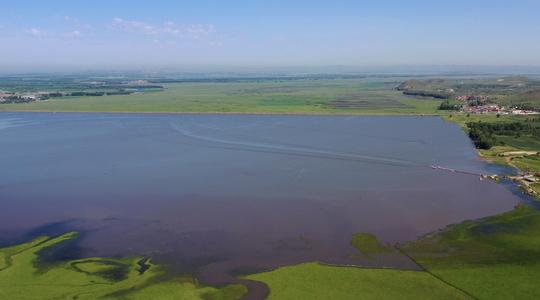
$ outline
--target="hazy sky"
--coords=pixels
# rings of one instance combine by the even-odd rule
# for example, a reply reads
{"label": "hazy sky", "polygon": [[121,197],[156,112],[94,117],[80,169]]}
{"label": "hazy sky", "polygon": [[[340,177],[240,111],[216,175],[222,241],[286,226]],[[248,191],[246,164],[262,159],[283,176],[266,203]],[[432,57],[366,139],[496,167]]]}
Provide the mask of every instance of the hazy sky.
{"label": "hazy sky", "polygon": [[460,0],[446,1],[430,0],[370,1],[354,0],[310,1],[296,0],[236,1],[232,0],[164,1],[109,0],[79,1],[75,0],[51,1],[0,0],[0,68],[15,65],[67,65],[94,68],[110,66],[140,67],[149,66],[177,66],[262,67],[343,65],[348,66],[400,65],[505,65],[540,66],[540,0],[489,1],[479,0]]}

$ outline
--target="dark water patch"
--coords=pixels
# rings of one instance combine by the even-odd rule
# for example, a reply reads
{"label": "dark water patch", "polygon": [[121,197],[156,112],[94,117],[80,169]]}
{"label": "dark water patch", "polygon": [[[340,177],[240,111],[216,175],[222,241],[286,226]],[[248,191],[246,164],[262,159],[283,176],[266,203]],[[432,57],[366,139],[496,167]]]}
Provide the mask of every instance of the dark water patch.
{"label": "dark water patch", "polygon": [[492,235],[507,234],[515,234],[520,232],[521,228],[509,224],[501,223],[496,223],[494,224],[484,224],[471,228],[470,232],[471,236],[484,237]]}
{"label": "dark water patch", "polygon": [[335,99],[325,104],[332,107],[343,109],[371,109],[394,108],[414,108],[397,100],[396,98],[392,99],[379,98],[375,96],[366,94],[349,94],[347,95],[341,95]]}
{"label": "dark water patch", "polygon": [[527,204],[528,205],[537,210],[540,210],[540,201],[536,200],[531,201],[529,196],[525,195],[522,193],[519,195],[524,198]]}
{"label": "dark water patch", "polygon": [[36,238],[44,236],[48,236],[52,238],[55,238],[62,235],[72,231],[70,228],[73,228],[73,223],[83,222],[82,218],[69,220],[60,222],[56,222],[48,224],[32,229],[25,234],[24,237],[29,240],[32,240]]}
{"label": "dark water patch", "polygon": [[142,275],[152,266],[148,263],[150,258],[144,258],[140,260],[137,263],[140,267],[139,271],[139,275]]}
{"label": "dark water patch", "polygon": [[84,257],[85,249],[79,246],[79,242],[81,238],[84,238],[84,234],[78,233],[78,239],[68,239],[57,243],[48,247],[46,247],[37,252],[36,253],[37,257],[33,262],[34,266],[37,270],[38,273],[45,273],[51,268],[55,266],[59,263],[81,258]]}
{"label": "dark water patch", "polygon": [[130,266],[126,265],[118,264],[111,268],[103,271],[93,273],[96,275],[109,280],[111,281],[118,282],[127,279],[128,277],[129,270]]}

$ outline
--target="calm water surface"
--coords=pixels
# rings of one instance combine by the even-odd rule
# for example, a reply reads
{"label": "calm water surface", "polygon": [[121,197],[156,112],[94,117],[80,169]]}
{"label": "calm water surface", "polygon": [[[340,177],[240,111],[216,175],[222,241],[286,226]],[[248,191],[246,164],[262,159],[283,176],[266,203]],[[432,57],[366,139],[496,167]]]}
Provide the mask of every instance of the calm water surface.
{"label": "calm water surface", "polygon": [[471,160],[477,155],[471,142],[458,126],[433,117],[248,115],[107,114],[73,113],[0,113],[0,240],[4,245],[42,234],[58,234],[76,230],[83,233],[70,255],[76,257],[141,254],[154,256],[154,262],[166,262],[180,272],[198,272],[202,280],[212,283],[229,282],[231,272],[259,271],[280,266],[312,261],[363,266],[385,266],[415,269],[416,265],[404,257],[390,256],[375,260],[350,257],[359,252],[350,245],[352,234],[359,232],[374,233],[384,244],[407,240],[454,223],[509,211],[521,200],[506,187],[488,180],[480,181],[478,177],[429,169],[433,165],[481,173],[492,173],[486,163]]}

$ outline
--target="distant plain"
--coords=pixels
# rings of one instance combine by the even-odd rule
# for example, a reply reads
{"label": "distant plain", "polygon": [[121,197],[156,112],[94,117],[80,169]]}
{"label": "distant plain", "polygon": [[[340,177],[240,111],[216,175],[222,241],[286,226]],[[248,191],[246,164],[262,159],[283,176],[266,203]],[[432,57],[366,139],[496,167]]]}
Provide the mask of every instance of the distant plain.
{"label": "distant plain", "polygon": [[305,78],[297,79],[264,79],[253,78],[222,82],[188,82],[159,84],[165,89],[151,89],[129,95],[107,95],[99,97],[71,97],[51,98],[45,101],[16,104],[1,104],[0,110],[19,111],[72,111],[123,112],[177,112],[260,113],[311,114],[425,114],[436,113],[440,100],[428,98],[421,99],[412,97],[405,97],[401,92],[394,89],[403,78],[387,78],[368,77],[350,79],[346,78],[322,79]]}

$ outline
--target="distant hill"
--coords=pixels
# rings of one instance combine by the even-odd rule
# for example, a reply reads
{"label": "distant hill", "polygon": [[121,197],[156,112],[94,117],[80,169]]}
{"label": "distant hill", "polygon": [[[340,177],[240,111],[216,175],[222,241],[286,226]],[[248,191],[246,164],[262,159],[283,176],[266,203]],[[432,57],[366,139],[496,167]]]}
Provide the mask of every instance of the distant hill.
{"label": "distant hill", "polygon": [[413,79],[404,82],[395,89],[402,91],[413,90],[431,90],[448,89],[457,84],[455,81],[442,79],[437,79],[419,80]]}
{"label": "distant hill", "polygon": [[487,80],[477,82],[477,84],[489,84],[500,85],[516,87],[522,87],[534,85],[538,85],[540,84],[538,80],[536,80],[522,76],[515,76],[513,77],[505,77]]}
{"label": "distant hill", "polygon": [[458,89],[493,88],[497,89],[508,88],[531,88],[540,87],[540,81],[522,76],[515,76],[513,77],[506,77],[483,80],[477,80],[461,81],[459,82],[450,80],[440,79],[417,80],[417,79],[408,80],[399,85],[396,89],[402,91],[415,90],[428,91],[450,89]]}
{"label": "distant hill", "polygon": [[510,91],[524,92],[525,91],[536,88],[540,88],[540,80],[537,80],[522,76],[515,76],[511,77],[503,77],[491,79],[483,80],[475,80],[463,81],[458,83],[453,87],[457,90],[475,90],[484,92],[488,92],[503,91],[503,90]]}
{"label": "distant hill", "polygon": [[540,107],[540,89],[536,89],[515,95],[510,96],[501,98],[499,102],[502,105],[521,105],[529,107]]}
{"label": "distant hill", "polygon": [[457,96],[480,95],[486,95],[492,100],[502,105],[520,106],[529,108],[536,107],[540,107],[540,80],[533,79],[523,76],[514,76],[512,77],[503,77],[484,80],[464,80],[456,81],[441,79],[418,80],[416,79],[408,80],[399,85],[396,89],[404,92],[404,94],[445,99],[452,99]]}

